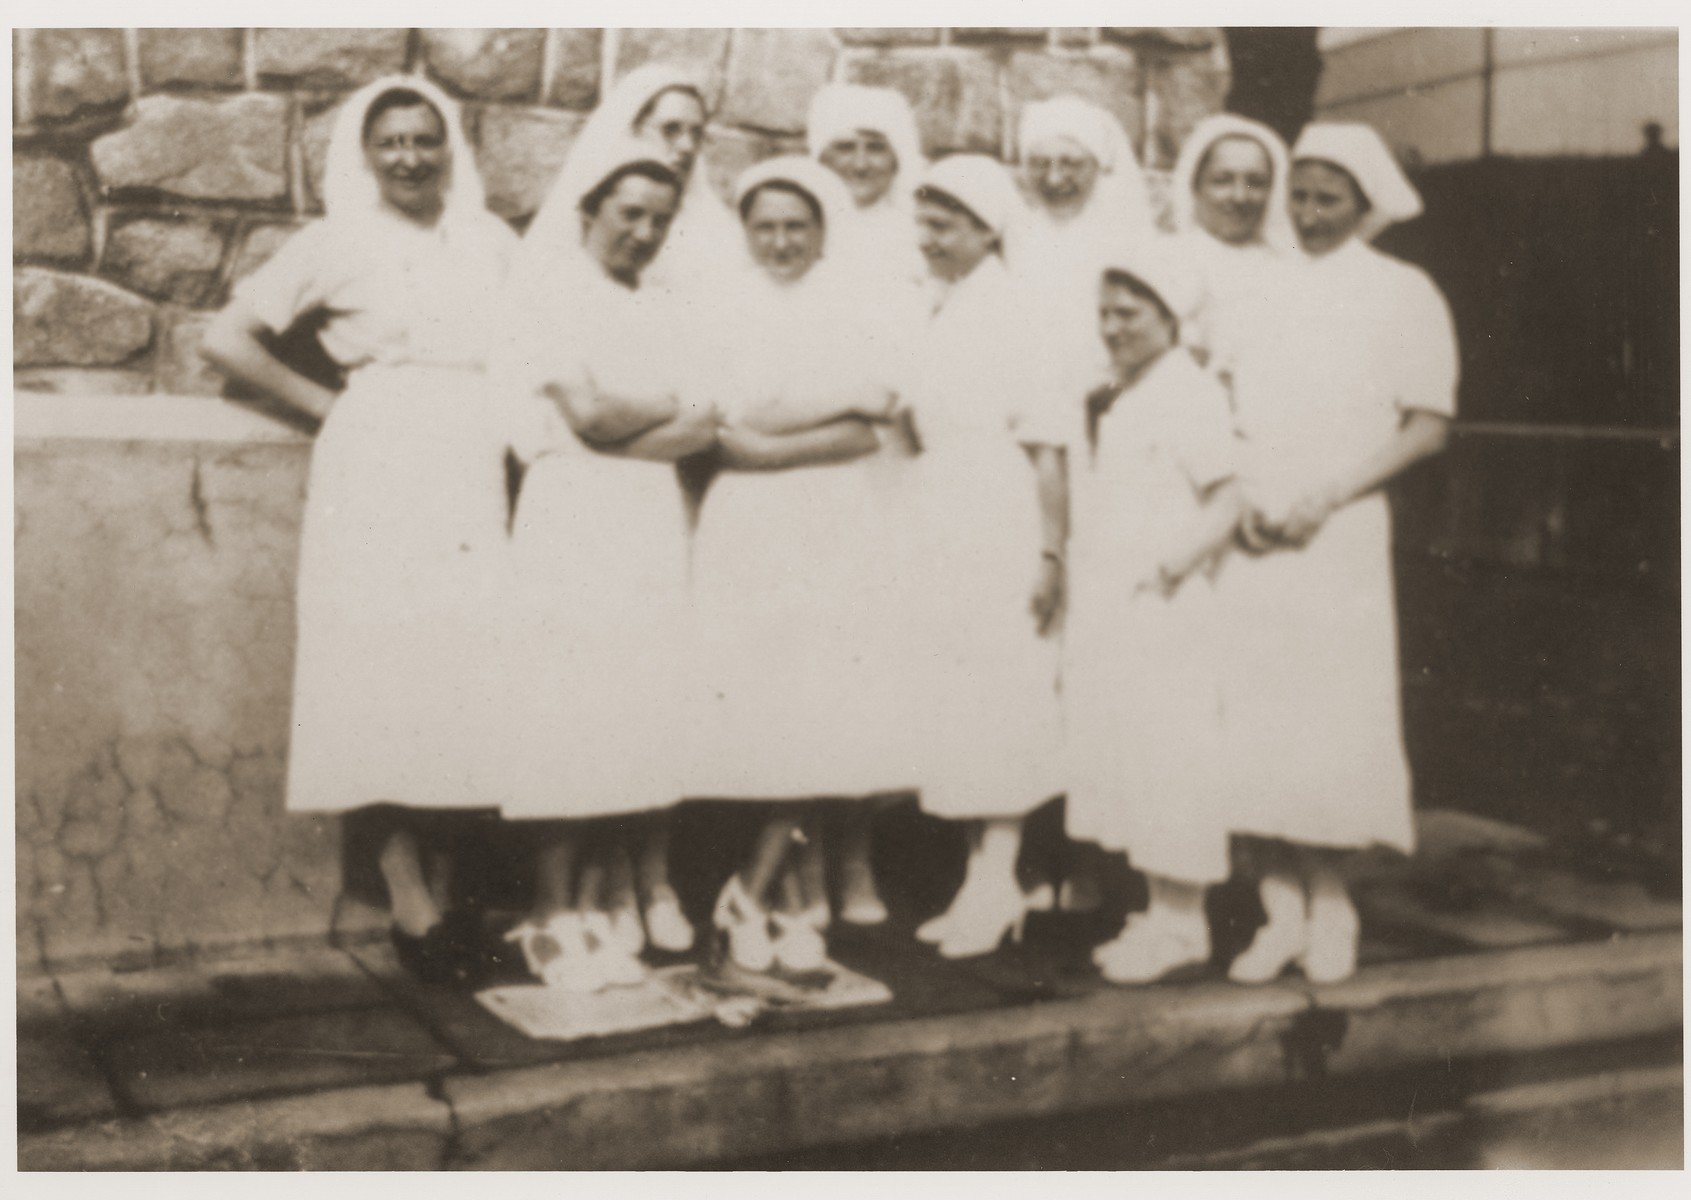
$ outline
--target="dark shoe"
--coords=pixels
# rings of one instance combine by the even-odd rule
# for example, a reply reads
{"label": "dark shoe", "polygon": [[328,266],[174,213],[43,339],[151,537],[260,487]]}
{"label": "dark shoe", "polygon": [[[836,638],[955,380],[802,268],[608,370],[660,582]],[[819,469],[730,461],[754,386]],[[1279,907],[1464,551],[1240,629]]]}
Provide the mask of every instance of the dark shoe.
{"label": "dark shoe", "polygon": [[473,986],[482,974],[479,922],[473,915],[462,911],[453,911],[420,936],[407,935],[396,926],[390,929],[390,936],[400,963],[408,973],[423,983],[444,985]]}

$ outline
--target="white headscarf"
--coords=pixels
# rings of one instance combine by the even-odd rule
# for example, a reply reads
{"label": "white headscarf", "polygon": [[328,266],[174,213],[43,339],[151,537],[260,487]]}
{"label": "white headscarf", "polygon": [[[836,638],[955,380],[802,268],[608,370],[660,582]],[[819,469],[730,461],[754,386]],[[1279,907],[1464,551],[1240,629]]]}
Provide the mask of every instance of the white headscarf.
{"label": "white headscarf", "polygon": [[748,196],[759,187],[774,182],[784,183],[797,188],[812,198],[820,208],[824,233],[823,262],[827,261],[829,247],[840,223],[848,218],[855,203],[842,181],[830,170],[810,158],[798,155],[786,155],[761,161],[742,172],[735,183],[734,196],[736,210],[743,206]]}
{"label": "white headscarf", "polygon": [[392,215],[382,199],[380,187],[365,158],[363,140],[365,117],[376,100],[390,91],[415,91],[438,111],[445,130],[449,159],[443,190],[442,226],[446,230],[473,230],[499,220],[486,210],[483,185],[472,149],[463,131],[457,104],[435,85],[418,75],[396,74],[373,81],[347,97],[336,117],[327,149],[322,187],[326,218],[337,223],[377,219]]}
{"label": "white headscarf", "polygon": [[1193,129],[1182,146],[1170,178],[1170,200],[1175,228],[1180,233],[1204,232],[1195,215],[1196,200],[1194,192],[1200,167],[1211,148],[1222,139],[1232,137],[1245,138],[1261,146],[1269,159],[1273,177],[1264,216],[1253,241],[1279,251],[1297,250],[1297,240],[1291,221],[1287,201],[1290,165],[1290,156],[1283,141],[1276,132],[1264,124],[1232,114],[1220,113],[1204,118]]}
{"label": "white headscarf", "polygon": [[1073,220],[1118,227],[1129,232],[1151,231],[1154,220],[1144,176],[1125,131],[1115,117],[1097,105],[1071,94],[1031,103],[1024,108],[1018,127],[1018,157],[1025,160],[1030,147],[1046,138],[1065,137],[1085,147],[1099,164],[1100,176],[1084,210]]}
{"label": "white headscarf", "polygon": [[850,84],[829,84],[820,89],[812,99],[807,118],[807,142],[810,155],[818,160],[829,145],[865,129],[885,137],[898,163],[891,184],[873,208],[885,205],[909,210],[913,181],[925,165],[919,133],[906,97],[894,89]]}
{"label": "white headscarf", "polygon": [[962,203],[980,222],[1005,241],[1024,218],[1025,209],[1017,189],[1005,167],[992,157],[980,154],[952,154],[930,165],[921,175],[917,190],[929,188],[943,193]]}
{"label": "white headscarf", "polygon": [[1188,320],[1196,309],[1201,298],[1202,284],[1187,256],[1182,253],[1178,238],[1167,235],[1159,235],[1152,239],[1124,246],[1117,252],[1106,254],[1103,260],[1103,272],[1117,271],[1132,276],[1151,290],[1180,325],[1183,335]]}
{"label": "white headscarf", "polygon": [[[664,92],[678,89],[695,95],[703,105],[704,86],[693,74],[673,64],[655,63],[640,67],[618,81],[584,125],[559,176],[530,229],[530,239],[538,225],[546,243],[559,236],[543,227],[542,222],[563,219],[574,230],[577,224],[576,208],[584,191],[578,189],[579,179],[570,178],[572,164],[578,176],[586,166],[602,163],[633,139],[639,139],[634,125],[642,112]],[[711,186],[702,152],[687,179],[678,211],[657,261],[648,270],[648,281],[697,283],[699,276],[709,275],[724,258],[736,233],[735,223]],[[646,156],[661,160],[655,149],[648,147]],[[567,201],[554,204],[554,196],[563,193]]]}
{"label": "white headscarf", "polygon": [[1416,217],[1423,211],[1420,195],[1409,181],[1384,141],[1372,127],[1361,123],[1316,123],[1306,127],[1297,142],[1292,156],[1294,162],[1313,160],[1329,163],[1347,171],[1371,206],[1356,230],[1356,237],[1369,242],[1391,225]]}

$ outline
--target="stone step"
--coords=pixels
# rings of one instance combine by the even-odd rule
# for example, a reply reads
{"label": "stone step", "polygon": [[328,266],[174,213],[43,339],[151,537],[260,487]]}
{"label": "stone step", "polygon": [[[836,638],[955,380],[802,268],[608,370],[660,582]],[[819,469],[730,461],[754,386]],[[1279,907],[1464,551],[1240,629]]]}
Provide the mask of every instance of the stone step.
{"label": "stone step", "polygon": [[[565,1059],[498,1065],[483,1043],[442,1021],[452,1006],[436,995],[430,1007],[341,950],[290,963],[287,955],[177,984],[175,1001],[159,980],[62,979],[21,1006],[19,1165],[24,1169],[130,1169],[426,1167],[520,1169],[681,1167],[1050,1115],[1308,1081],[1335,1081],[1426,1065],[1670,1034],[1682,1027],[1682,937],[1676,930],[1377,963],[1343,984],[1316,987],[1288,978],[1265,988],[1241,988],[1215,978],[1135,989],[1071,983],[1039,1003],[1017,996],[998,1006],[844,1020],[560,1050]],[[68,1105],[21,1120],[71,1051],[90,1058],[110,1084],[113,1108]],[[246,997],[222,1008],[208,1001],[217,995]]]}

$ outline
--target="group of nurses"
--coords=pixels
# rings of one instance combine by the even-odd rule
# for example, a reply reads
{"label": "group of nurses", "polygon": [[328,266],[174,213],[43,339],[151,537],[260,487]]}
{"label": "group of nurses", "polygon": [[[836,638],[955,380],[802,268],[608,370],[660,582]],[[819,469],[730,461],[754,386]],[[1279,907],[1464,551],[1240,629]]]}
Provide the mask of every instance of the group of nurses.
{"label": "group of nurses", "polygon": [[[574,991],[638,981],[643,947],[684,951],[695,939],[669,876],[669,808],[685,796],[767,803],[762,835],[719,894],[710,920],[740,968],[810,970],[826,960],[827,896],[815,799],[847,797],[840,916],[873,924],[887,917],[867,857],[873,797],[906,791],[968,830],[970,858],[957,898],[917,934],[951,958],[989,952],[1052,894],[1016,881],[1023,815],[1066,792],[1071,834],[1124,853],[1152,879],[1150,907],[1097,955],[1107,976],[1142,982],[1209,954],[1201,890],[1229,873],[1231,837],[1256,834],[1266,925],[1233,974],[1268,979],[1292,962],[1325,979],[1354,969],[1356,923],[1332,849],[1410,843],[1382,482],[1441,444],[1454,386],[1454,348],[1441,298],[1421,274],[1366,247],[1372,232],[1413,213],[1415,195],[1371,130],[1312,126],[1292,156],[1268,129],[1233,117],[1200,124],[1175,172],[1175,236],[1158,232],[1132,145],[1112,115],[1072,96],[1028,105],[1019,128],[1021,180],[984,155],[925,162],[908,104],[889,90],[831,85],[812,104],[809,157],[772,158],[747,170],[724,206],[703,171],[704,91],[679,70],[653,65],[625,76],[589,121],[520,246],[486,210],[453,102],[412,75],[380,80],[347,102],[331,145],[327,214],[245,284],[207,338],[207,355],[232,376],[327,423],[315,449],[302,555],[290,811],[491,806],[526,829],[536,860],[532,911],[510,934],[539,978]],[[419,973],[451,978],[474,948],[423,869],[419,837],[401,824],[380,850],[400,951]],[[354,381],[337,400],[271,358],[261,340],[316,305],[333,312],[323,341]],[[525,466],[513,514],[502,507],[506,448]]]}

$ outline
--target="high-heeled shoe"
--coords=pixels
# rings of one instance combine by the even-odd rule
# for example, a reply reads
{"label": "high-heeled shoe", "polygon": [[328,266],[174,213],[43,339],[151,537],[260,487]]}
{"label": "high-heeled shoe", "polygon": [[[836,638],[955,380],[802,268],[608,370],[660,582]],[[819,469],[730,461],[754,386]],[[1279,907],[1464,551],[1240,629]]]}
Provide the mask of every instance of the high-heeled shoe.
{"label": "high-heeled shoe", "polygon": [[823,968],[828,960],[825,939],[807,910],[796,914],[772,913],[769,918],[775,930],[772,946],[774,964],[784,970],[797,973],[817,971]]}
{"label": "high-heeled shoe", "polygon": [[1211,946],[1208,924],[1202,913],[1187,915],[1153,911],[1131,915],[1118,938],[1095,949],[1091,957],[1106,979],[1117,984],[1143,984],[1153,982],[1183,966],[1206,961],[1210,957]]}
{"label": "high-heeled shoe", "polygon": [[684,953],[692,948],[696,936],[693,926],[688,922],[674,893],[659,892],[653,896],[644,913],[647,936],[651,944],[660,950],[673,953]]}
{"label": "high-heeled shoe", "polygon": [[1233,961],[1228,970],[1228,979],[1241,984],[1260,984],[1274,979],[1305,953],[1308,945],[1308,921],[1307,900],[1301,883],[1290,875],[1270,875],[1264,877],[1259,886],[1260,895],[1268,920],[1257,933],[1250,946]]}
{"label": "high-heeled shoe", "polygon": [[525,920],[506,934],[505,940],[518,944],[529,971],[549,987],[572,993],[589,993],[599,990],[606,982],[597,957],[589,949],[579,914],[572,912],[557,913],[543,922]]}
{"label": "high-heeled shoe", "polygon": [[[941,914],[928,920],[916,929],[914,936],[922,942],[936,946],[944,942],[951,934],[953,927],[959,924],[961,908],[967,904],[966,891],[960,890],[951,907]],[[1024,893],[1027,912],[1046,912],[1052,910],[1055,902],[1055,892],[1050,882],[1042,882]]]}
{"label": "high-heeled shoe", "polygon": [[1320,984],[1335,983],[1350,978],[1356,972],[1360,925],[1360,920],[1353,903],[1343,888],[1314,890],[1309,899],[1306,944],[1297,962],[1309,982]]}
{"label": "high-heeled shoe", "polygon": [[769,930],[769,914],[754,901],[736,874],[730,876],[719,895],[712,916],[713,927],[727,935],[729,956],[736,966],[751,972],[767,972],[774,963],[774,949]]}
{"label": "high-heeled shoe", "polygon": [[993,953],[1007,938],[1014,943],[1021,940],[1027,914],[1033,909],[1032,898],[1017,885],[1012,884],[1006,887],[981,892],[978,897],[969,899],[964,907],[953,906],[954,916],[938,946],[941,956],[950,959],[968,958]]}
{"label": "high-heeled shoe", "polygon": [[[631,951],[628,934],[619,928],[618,917],[622,915],[593,910],[583,914],[581,924],[587,946],[605,986],[634,986],[644,981],[646,972],[638,957],[638,951],[644,942],[643,930]],[[638,925],[638,917],[630,911],[626,914]]]}

